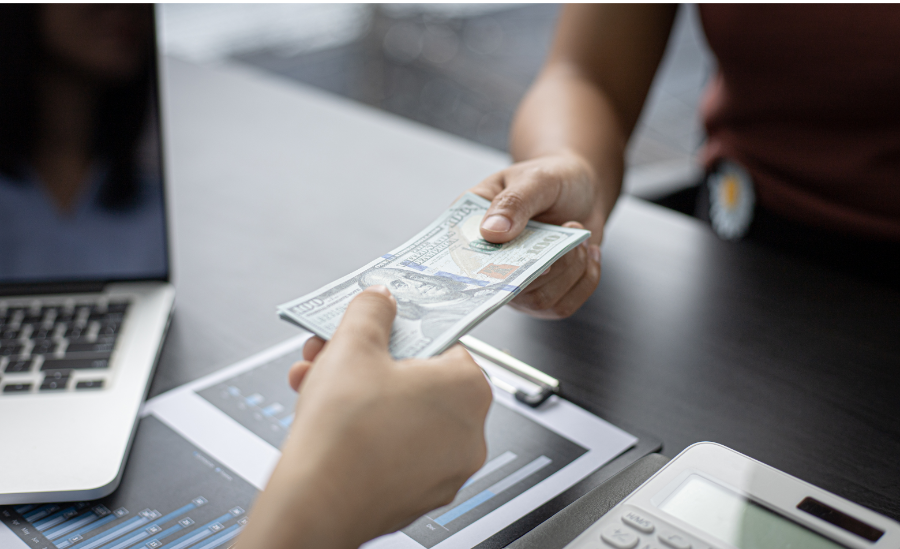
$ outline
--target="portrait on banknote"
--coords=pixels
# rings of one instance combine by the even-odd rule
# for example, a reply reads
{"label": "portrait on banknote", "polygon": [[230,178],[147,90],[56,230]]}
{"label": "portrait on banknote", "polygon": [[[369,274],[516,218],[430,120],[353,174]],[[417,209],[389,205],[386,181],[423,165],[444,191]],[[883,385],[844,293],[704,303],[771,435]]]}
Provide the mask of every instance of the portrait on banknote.
{"label": "portrait on banknote", "polygon": [[499,292],[514,290],[503,283],[486,285],[473,284],[481,281],[473,280],[469,284],[458,279],[463,277],[437,276],[394,268],[373,268],[359,275],[357,282],[361,289],[376,285],[384,285],[389,289],[397,302],[398,308],[397,315],[401,318],[421,322],[420,331],[424,337],[433,340]]}

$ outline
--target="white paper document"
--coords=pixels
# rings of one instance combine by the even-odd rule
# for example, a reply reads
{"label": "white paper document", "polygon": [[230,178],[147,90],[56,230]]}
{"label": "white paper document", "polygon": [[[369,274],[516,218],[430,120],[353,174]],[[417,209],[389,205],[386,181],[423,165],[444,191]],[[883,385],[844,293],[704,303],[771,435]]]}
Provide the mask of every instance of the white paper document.
{"label": "white paper document", "polygon": [[[20,547],[55,549],[211,549],[231,547],[246,523],[246,514],[259,490],[263,489],[279,457],[279,448],[291,425],[296,395],[287,384],[287,371],[301,356],[304,334],[218,372],[147,401],[120,487],[110,496],[93,502],[0,506],[0,539],[21,541]],[[536,410],[517,401],[506,392],[496,390],[486,426],[488,456],[485,465],[463,486],[452,503],[425,515],[401,531],[369,542],[365,549],[470,548],[498,532],[561,493],[635,444],[636,438],[563,399],[552,397]]]}

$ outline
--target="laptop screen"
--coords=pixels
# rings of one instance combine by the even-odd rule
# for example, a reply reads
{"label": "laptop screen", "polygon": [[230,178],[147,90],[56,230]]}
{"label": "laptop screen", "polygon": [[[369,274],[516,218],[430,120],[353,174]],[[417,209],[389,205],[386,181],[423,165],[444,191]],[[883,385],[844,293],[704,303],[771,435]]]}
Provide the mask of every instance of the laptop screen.
{"label": "laptop screen", "polygon": [[29,5],[1,4],[0,9],[0,285],[153,279],[168,278],[166,230],[157,106],[157,73],[153,8],[149,5]]}

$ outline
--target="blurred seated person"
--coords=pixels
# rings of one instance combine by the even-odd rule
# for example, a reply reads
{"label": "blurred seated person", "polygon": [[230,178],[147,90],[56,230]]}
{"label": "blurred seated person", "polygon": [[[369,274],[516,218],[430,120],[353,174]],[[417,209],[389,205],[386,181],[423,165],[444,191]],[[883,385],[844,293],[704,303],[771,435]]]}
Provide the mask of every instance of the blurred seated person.
{"label": "blurred seated person", "polygon": [[155,111],[153,11],[151,5],[33,5],[5,4],[0,7],[0,282],[14,283],[18,280],[68,281],[105,275],[109,279],[146,278],[165,273],[165,225],[158,153],[153,136],[148,134]]}
{"label": "blurred seated person", "polygon": [[451,502],[465,481],[481,467],[487,454],[483,425],[491,402],[491,390],[482,371],[459,344],[436,358],[394,361],[387,350],[398,304],[384,285],[368,287],[352,301],[333,338],[327,344],[315,337],[304,346],[304,361],[294,365],[289,374],[291,385],[299,391],[294,420],[275,471],[254,505],[248,525],[238,542],[237,547],[277,549],[351,549],[375,537],[399,530],[427,512]]}
{"label": "blurred seated person", "polygon": [[[734,5],[700,5],[700,17],[719,68],[709,84],[701,108],[708,136],[700,154],[708,176],[695,190],[697,212],[723,240],[761,243],[862,278],[900,288],[900,108],[900,7],[891,5]],[[561,9],[556,35],[545,65],[520,106],[511,131],[510,148],[515,163],[471,189],[493,202],[481,226],[482,237],[498,244],[518,236],[528,219],[586,227],[593,232],[590,244],[570,252],[512,302],[513,306],[538,317],[559,318],[572,314],[592,294],[600,278],[600,250],[604,227],[622,188],[625,149],[660,61],[676,15],[677,5],[615,5],[579,4]]]}

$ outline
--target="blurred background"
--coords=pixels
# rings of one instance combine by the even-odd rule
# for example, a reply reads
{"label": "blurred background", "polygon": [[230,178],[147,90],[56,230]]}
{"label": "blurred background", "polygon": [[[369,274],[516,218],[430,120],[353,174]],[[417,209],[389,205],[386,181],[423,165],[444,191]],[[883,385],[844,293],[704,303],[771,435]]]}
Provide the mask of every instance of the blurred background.
{"label": "blurred background", "polygon": [[[161,4],[160,30],[163,53],[197,63],[240,63],[294,80],[506,152],[508,132],[516,107],[540,68],[551,42],[560,5],[552,4]],[[695,5],[681,5],[659,73],[654,82],[628,150],[625,192],[656,200],[696,183],[702,173],[693,159],[704,137],[697,110],[703,87],[714,69],[714,61],[707,48]]]}

